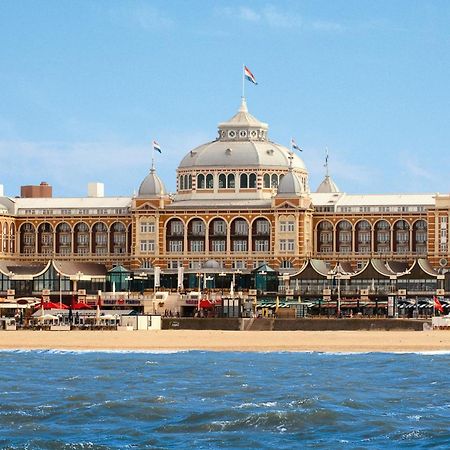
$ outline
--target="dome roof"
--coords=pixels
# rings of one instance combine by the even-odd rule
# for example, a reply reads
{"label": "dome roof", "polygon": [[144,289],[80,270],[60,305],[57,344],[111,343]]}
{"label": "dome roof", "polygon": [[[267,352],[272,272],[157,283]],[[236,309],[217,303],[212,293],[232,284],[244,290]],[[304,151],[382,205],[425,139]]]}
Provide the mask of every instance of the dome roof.
{"label": "dome roof", "polygon": [[[290,164],[290,150],[267,139],[268,125],[258,120],[248,112],[246,102],[243,98],[241,105],[237,113],[229,121],[219,124],[219,138],[214,141],[201,145],[188,153],[181,161],[178,169],[201,168],[238,168],[242,167],[249,168],[257,168],[264,167],[277,169],[282,168],[287,169]],[[292,157],[292,168],[306,171],[305,164],[295,153]]]}
{"label": "dome roof", "polygon": [[278,187],[277,196],[299,196],[305,192],[302,182],[298,175],[291,170],[282,178],[282,179]]}
{"label": "dome roof", "polygon": [[336,184],[329,175],[326,175],[324,179],[319,186],[316,191],[316,193],[336,193],[341,192],[337,185]]}
{"label": "dome roof", "polygon": [[[289,150],[285,147],[270,141],[239,141],[233,142],[217,140],[197,147],[184,157],[179,166],[179,169],[210,167],[224,168],[229,167],[251,167],[286,168],[289,166]],[[293,159],[292,164],[294,168],[299,169],[306,170],[305,164],[297,155],[293,155]]]}
{"label": "dome roof", "polygon": [[148,197],[161,196],[166,194],[165,186],[162,181],[156,173],[155,169],[153,167],[149,173],[144,179],[141,184],[139,188],[138,197]]}

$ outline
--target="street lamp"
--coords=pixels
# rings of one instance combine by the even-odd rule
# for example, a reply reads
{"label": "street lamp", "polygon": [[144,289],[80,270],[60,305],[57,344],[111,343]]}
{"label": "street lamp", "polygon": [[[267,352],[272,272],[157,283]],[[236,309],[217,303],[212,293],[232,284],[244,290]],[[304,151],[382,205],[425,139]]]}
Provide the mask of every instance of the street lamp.
{"label": "street lamp", "polygon": [[220,277],[221,281],[220,286],[221,284],[221,295],[223,298],[224,282],[225,284],[224,277],[226,277],[226,273],[225,272],[221,272],[217,275]]}
{"label": "street lamp", "polygon": [[329,273],[329,277],[333,280],[337,280],[337,309],[336,313],[337,317],[341,317],[341,291],[340,289],[341,279],[349,278],[345,274],[340,265],[341,264],[338,264],[335,269],[330,271]]}
{"label": "street lamp", "polygon": [[59,282],[59,297],[60,309],[62,309],[62,284],[62,274],[58,272],[57,273],[57,274]]}
{"label": "street lamp", "polygon": [[197,311],[200,311],[200,307],[201,291],[201,280],[203,276],[203,274],[199,273],[197,273],[198,281],[198,296],[197,307]]}
{"label": "street lamp", "polygon": [[126,282],[127,280],[127,288],[128,292],[127,297],[129,300],[130,296],[130,283],[132,279],[133,281],[133,279],[131,276],[127,276],[125,279]]}
{"label": "street lamp", "polygon": [[236,286],[236,275],[238,275],[238,276],[243,273],[242,272],[240,269],[237,269],[237,270],[233,272],[233,279],[232,277],[233,283],[233,288],[237,287]]}

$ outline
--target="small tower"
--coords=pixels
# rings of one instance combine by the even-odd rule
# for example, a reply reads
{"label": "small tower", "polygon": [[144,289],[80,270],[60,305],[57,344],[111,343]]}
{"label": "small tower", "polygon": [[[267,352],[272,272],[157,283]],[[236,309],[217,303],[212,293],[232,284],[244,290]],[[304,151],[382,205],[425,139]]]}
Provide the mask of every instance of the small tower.
{"label": "small tower", "polygon": [[324,166],[326,170],[324,179],[318,187],[316,191],[316,193],[336,193],[341,192],[340,190],[329,174],[329,164],[328,160],[329,158],[328,147],[326,150],[326,155],[325,162]]}

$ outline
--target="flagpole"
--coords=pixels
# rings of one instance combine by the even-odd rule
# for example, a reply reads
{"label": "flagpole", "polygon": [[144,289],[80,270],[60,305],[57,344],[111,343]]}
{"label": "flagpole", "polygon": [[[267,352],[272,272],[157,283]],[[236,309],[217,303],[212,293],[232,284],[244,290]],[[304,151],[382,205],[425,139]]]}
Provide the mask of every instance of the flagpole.
{"label": "flagpole", "polygon": [[245,97],[245,78],[244,76],[245,66],[243,63],[242,68],[242,99],[246,98]]}
{"label": "flagpole", "polygon": [[326,156],[325,163],[326,173],[326,177],[330,176],[329,175],[328,160],[328,155],[329,155],[328,151],[328,147],[326,147]]}
{"label": "flagpole", "polygon": [[152,144],[152,162],[151,167],[153,171],[154,169],[154,151],[155,151],[153,143]]}

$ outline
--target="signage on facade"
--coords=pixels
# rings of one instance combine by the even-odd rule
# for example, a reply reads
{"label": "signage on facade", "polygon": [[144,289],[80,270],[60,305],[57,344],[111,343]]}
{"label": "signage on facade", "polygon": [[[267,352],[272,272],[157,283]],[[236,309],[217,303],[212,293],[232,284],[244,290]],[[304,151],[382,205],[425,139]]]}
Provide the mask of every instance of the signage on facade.
{"label": "signage on facade", "polygon": [[50,292],[52,292],[48,289],[43,289],[42,291],[42,295],[45,296],[50,296]]}
{"label": "signage on facade", "polygon": [[406,296],[406,289],[399,289],[398,292],[398,296]]}
{"label": "signage on facade", "polygon": [[121,298],[113,299],[109,298],[105,298],[103,299],[102,300],[102,304],[106,306],[116,306],[120,305],[131,306],[139,306],[141,305],[141,301],[137,299],[127,299]]}
{"label": "signage on facade", "polygon": [[439,296],[444,296],[445,294],[445,290],[443,289],[437,289],[436,291],[436,295]]}
{"label": "signage on facade", "polygon": [[86,290],[84,289],[79,289],[77,293],[78,293],[78,296],[86,296]]}

